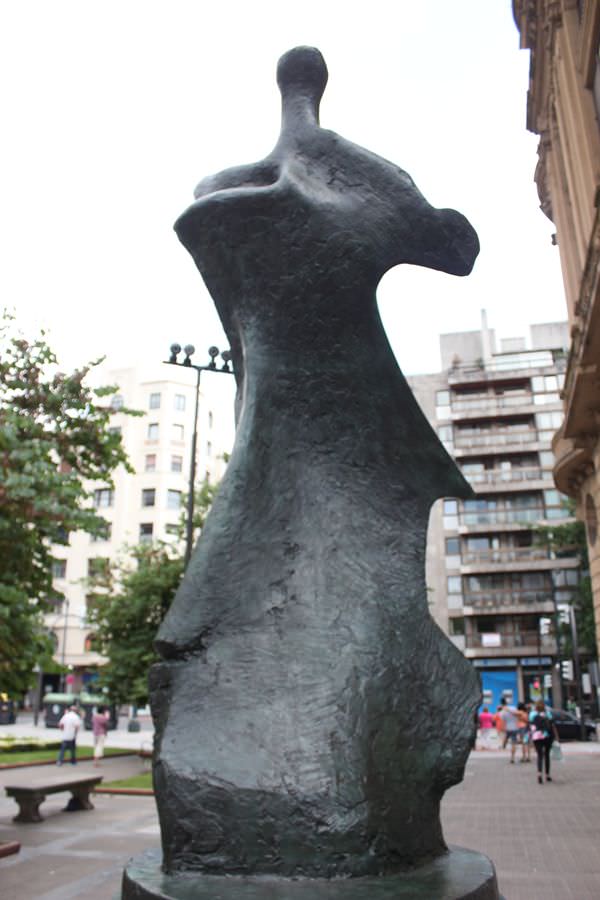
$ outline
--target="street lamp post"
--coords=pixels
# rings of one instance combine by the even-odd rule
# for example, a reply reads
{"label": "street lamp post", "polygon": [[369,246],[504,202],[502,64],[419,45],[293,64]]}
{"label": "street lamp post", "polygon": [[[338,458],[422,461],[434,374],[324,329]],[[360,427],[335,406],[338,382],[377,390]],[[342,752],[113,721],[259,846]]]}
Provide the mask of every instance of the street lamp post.
{"label": "street lamp post", "polygon": [[586,731],[583,704],[582,681],[582,674],[581,661],[579,652],[577,626],[574,607],[571,602],[569,606],[569,616],[573,649],[574,669],[574,673],[576,688],[577,700],[579,708],[579,714],[580,734],[581,740],[586,740]]}
{"label": "street lamp post", "polygon": [[196,470],[197,430],[201,372],[208,371],[223,374],[233,374],[231,363],[231,353],[228,349],[221,353],[223,364],[218,368],[216,360],[220,352],[216,346],[212,346],[207,350],[211,361],[205,365],[195,365],[191,360],[196,348],[190,343],[183,348],[184,358],[182,362],[177,359],[182,349],[179,344],[175,343],[170,346],[170,356],[166,363],[196,370],[196,392],[189,478],[187,505],[186,528],[185,567],[187,568],[191,555],[193,539],[193,520],[195,499],[194,493]]}
{"label": "street lamp post", "polygon": [[68,597],[65,597],[65,608],[63,624],[62,646],[61,655],[61,664],[62,668],[61,679],[61,687],[63,692],[65,692],[66,686],[65,679],[66,657],[66,648],[69,613],[69,601]]}

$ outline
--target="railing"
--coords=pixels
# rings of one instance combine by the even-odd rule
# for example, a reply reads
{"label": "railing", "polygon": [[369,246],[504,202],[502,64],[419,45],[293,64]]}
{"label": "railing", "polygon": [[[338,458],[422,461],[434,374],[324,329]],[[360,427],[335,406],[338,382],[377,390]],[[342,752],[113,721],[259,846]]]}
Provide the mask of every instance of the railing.
{"label": "railing", "polygon": [[465,635],[465,643],[467,649],[483,648],[489,649],[495,646],[504,649],[515,649],[525,647],[537,647],[547,652],[556,652],[556,641],[554,635],[538,635],[537,630],[517,633],[497,633],[501,641],[497,644],[492,644],[484,642],[484,635],[478,633]]}
{"label": "railing", "polygon": [[510,524],[522,524],[540,521],[544,519],[544,509],[540,507],[531,508],[521,508],[500,510],[462,511],[459,516],[459,525],[464,526]]}
{"label": "railing", "polygon": [[452,397],[451,402],[451,413],[467,412],[480,410],[484,413],[491,412],[500,409],[510,408],[533,404],[533,395],[529,392],[524,392],[520,394],[512,394],[504,396],[486,394],[476,395],[472,395],[468,398],[459,400]]}
{"label": "railing", "polygon": [[529,444],[538,440],[538,436],[537,431],[531,429],[522,431],[505,432],[496,430],[487,432],[466,434],[461,434],[460,429],[455,429],[454,434],[454,444],[456,448],[468,448],[484,446],[500,446]]}
{"label": "railing", "polygon": [[464,592],[463,597],[464,606],[476,609],[487,609],[499,607],[532,606],[547,603],[553,603],[553,593],[550,589],[546,591],[530,591],[524,590],[479,592],[475,593]]}
{"label": "railing", "polygon": [[463,551],[461,554],[461,565],[467,565],[485,563],[501,563],[527,561],[545,559],[549,559],[549,551],[545,548],[539,547],[507,547],[475,551]]}
{"label": "railing", "polygon": [[487,484],[510,483],[528,481],[547,480],[551,480],[551,470],[538,467],[534,468],[516,467],[509,469],[489,469],[477,472],[470,472],[463,470],[464,477],[472,484]]}

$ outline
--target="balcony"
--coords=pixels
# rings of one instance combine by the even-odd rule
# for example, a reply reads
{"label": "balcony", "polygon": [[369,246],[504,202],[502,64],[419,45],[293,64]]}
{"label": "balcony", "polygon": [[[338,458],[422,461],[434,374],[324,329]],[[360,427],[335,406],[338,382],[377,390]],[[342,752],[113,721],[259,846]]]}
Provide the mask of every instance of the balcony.
{"label": "balcony", "polygon": [[476,526],[494,527],[500,525],[524,525],[544,520],[545,512],[543,507],[527,507],[523,508],[486,510],[469,512],[461,511],[459,518],[459,527],[470,528]]}
{"label": "balcony", "polygon": [[[476,566],[482,564],[496,564],[503,565],[510,563],[530,562],[540,560],[549,561],[549,551],[544,547],[509,547],[471,551],[463,550],[461,554],[461,565],[468,566]],[[561,565],[566,560],[560,560]]]}
{"label": "balcony", "polygon": [[465,614],[476,614],[480,612],[496,612],[517,613],[527,611],[553,614],[555,612],[552,588],[545,590],[499,590],[474,593],[463,592],[463,601]]}
{"label": "balcony", "polygon": [[472,452],[474,448],[520,447],[525,446],[532,449],[531,445],[539,441],[538,432],[534,429],[527,429],[508,431],[500,429],[462,435],[460,429],[454,429],[454,448],[457,453],[466,452]]}
{"label": "balcony", "polygon": [[[501,633],[487,634],[475,633],[465,635],[465,649],[468,656],[503,656],[508,654],[526,656],[551,655],[556,654],[556,638],[552,635],[540,635],[537,630],[514,633]],[[493,636],[494,642],[489,641]]]}
{"label": "balcony", "polygon": [[505,491],[541,490],[554,487],[551,470],[539,467],[532,468],[518,467],[513,467],[509,469],[486,469],[481,471],[469,472],[467,464],[462,473],[477,493],[485,492],[494,493]]}
{"label": "balcony", "polygon": [[451,418],[455,420],[501,416],[507,413],[520,413],[524,414],[533,412],[534,398],[532,394],[528,392],[517,394],[512,393],[506,396],[484,395],[472,395],[468,398],[459,400],[452,398],[451,407]]}
{"label": "balcony", "polygon": [[553,358],[553,354],[549,351],[525,351],[495,356],[491,361],[456,366],[448,370],[448,382],[453,385],[459,384],[496,382],[511,380],[516,376],[522,375],[525,369],[527,376],[534,374],[549,374],[548,369],[563,371],[564,367],[564,361]]}
{"label": "balcony", "polygon": [[485,573],[492,574],[503,571],[512,573],[525,571],[530,572],[551,571],[557,569],[567,569],[578,568],[579,562],[576,557],[557,557],[549,553],[545,548],[536,546],[522,547],[505,547],[474,551],[463,549],[458,566],[453,567],[459,569],[461,575],[481,574]]}

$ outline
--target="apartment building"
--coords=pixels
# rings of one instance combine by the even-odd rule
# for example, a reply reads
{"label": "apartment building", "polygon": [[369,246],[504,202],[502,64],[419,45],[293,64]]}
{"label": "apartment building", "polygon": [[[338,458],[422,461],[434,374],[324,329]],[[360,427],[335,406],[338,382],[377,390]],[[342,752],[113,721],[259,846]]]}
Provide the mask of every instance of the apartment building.
{"label": "apartment building", "polygon": [[[156,539],[176,540],[174,533],[182,512],[182,498],[188,490],[196,393],[196,373],[193,369],[164,365],[146,370],[140,367],[102,372],[102,383],[117,385],[117,389],[111,400],[115,412],[111,426],[121,431],[123,442],[134,470],[133,474],[120,467],[114,475],[114,487],[97,485],[94,491],[95,507],[109,524],[105,541],[83,533],[70,534],[68,547],[56,546],[55,583],[67,598],[46,620],[54,636],[56,661],[70,668],[69,687],[75,691],[92,678],[103,660],[93,648],[93,635],[87,622],[86,579],[112,560],[126,553],[126,546]],[[221,479],[226,467],[224,455],[232,450],[234,432],[233,413],[234,378],[203,372],[199,402],[196,465],[196,484],[207,478],[215,484]],[[58,687],[59,676],[45,675],[46,686]],[[141,411],[142,415],[132,416],[118,413],[124,407]]]}
{"label": "apartment building", "polygon": [[411,386],[442,441],[474,489],[474,498],[461,501],[449,498],[437,503],[432,510],[427,561],[427,577],[432,615],[482,674],[485,701],[495,706],[503,695],[515,700],[535,696],[541,691],[556,702],[560,688],[556,663],[555,613],[568,606],[579,579],[578,562],[574,557],[556,558],[536,541],[535,527],[564,521],[568,516],[564,501],[553,482],[551,441],[562,420],[561,394],[569,335],[566,323],[532,325],[529,348],[523,339],[504,340],[497,351],[494,331],[487,328],[484,313],[481,330],[440,336],[443,373],[409,378]]}

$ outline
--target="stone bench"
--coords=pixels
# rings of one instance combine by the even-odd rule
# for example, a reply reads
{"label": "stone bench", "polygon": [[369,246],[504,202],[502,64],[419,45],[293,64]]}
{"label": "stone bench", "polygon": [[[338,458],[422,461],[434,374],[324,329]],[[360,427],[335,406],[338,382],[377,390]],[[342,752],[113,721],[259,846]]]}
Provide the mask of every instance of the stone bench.
{"label": "stone bench", "polygon": [[43,818],[38,809],[48,794],[60,793],[66,791],[70,791],[72,795],[64,811],[74,811],[94,808],[89,798],[89,794],[102,780],[102,776],[91,776],[49,781],[45,783],[30,785],[21,784],[5,786],[7,796],[14,798],[19,807],[19,814],[12,820],[16,822],[28,823],[41,822]]}

